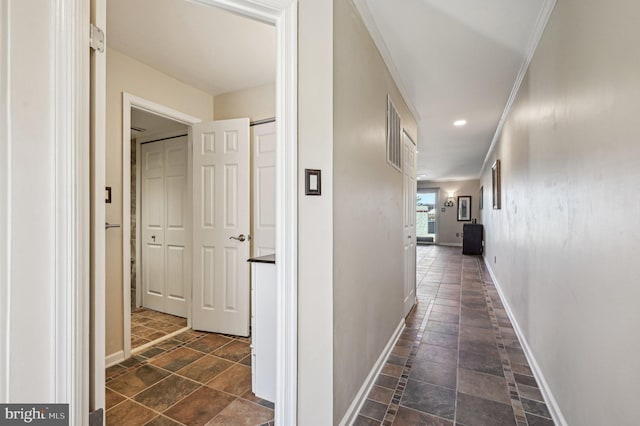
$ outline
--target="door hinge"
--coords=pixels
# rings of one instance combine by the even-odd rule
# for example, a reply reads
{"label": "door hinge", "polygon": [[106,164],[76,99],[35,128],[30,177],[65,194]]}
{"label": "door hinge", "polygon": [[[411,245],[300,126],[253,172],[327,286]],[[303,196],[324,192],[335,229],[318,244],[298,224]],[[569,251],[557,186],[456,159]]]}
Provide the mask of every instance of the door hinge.
{"label": "door hinge", "polygon": [[92,49],[102,53],[104,52],[105,40],[105,36],[103,30],[91,23],[90,28],[90,46]]}

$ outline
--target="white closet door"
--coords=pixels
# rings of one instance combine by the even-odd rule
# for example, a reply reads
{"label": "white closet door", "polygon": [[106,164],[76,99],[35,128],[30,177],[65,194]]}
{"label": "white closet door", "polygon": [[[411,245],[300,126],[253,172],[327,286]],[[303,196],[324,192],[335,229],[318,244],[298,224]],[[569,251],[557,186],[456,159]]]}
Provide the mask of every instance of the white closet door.
{"label": "white closet door", "polygon": [[191,211],[189,207],[188,186],[188,147],[187,136],[164,141],[166,161],[165,174],[165,234],[164,238],[165,246],[165,290],[166,294],[165,303],[165,312],[182,317],[187,317],[187,301],[190,290],[191,268],[190,255],[190,248],[188,244],[188,234]]}
{"label": "white closet door", "polygon": [[193,197],[194,201],[193,220],[193,251],[194,261],[192,325],[194,329],[243,336],[249,336],[249,305],[250,291],[248,258],[250,245],[248,233],[250,229],[249,119],[235,119],[194,124],[191,129],[193,145]]}
{"label": "white closet door", "polygon": [[164,144],[160,142],[144,144],[141,148],[141,173],[142,177],[141,192],[141,216],[142,220],[141,237],[141,268],[143,292],[142,298],[143,306],[153,310],[164,311],[166,294],[165,290],[164,257],[164,225],[165,221],[164,214],[165,196],[164,185]]}
{"label": "white closet door", "polygon": [[416,226],[415,222],[416,216],[416,194],[417,190],[416,179],[416,147],[408,136],[403,131],[403,161],[402,165],[403,173],[403,235],[404,241],[403,245],[404,257],[404,305],[405,316],[409,313],[416,301]]}
{"label": "white closet door", "polygon": [[275,172],[276,156],[276,122],[252,126],[253,177],[253,206],[252,239],[252,256],[256,257],[275,253],[275,208],[276,186],[275,182],[276,176]]}
{"label": "white closet door", "polygon": [[143,306],[158,311],[183,317],[187,317],[187,300],[190,278],[190,258],[187,240],[190,216],[188,194],[188,148],[186,136],[169,140],[142,144],[141,150],[142,173],[141,210],[142,223],[141,234],[142,254],[141,264],[143,295]]}

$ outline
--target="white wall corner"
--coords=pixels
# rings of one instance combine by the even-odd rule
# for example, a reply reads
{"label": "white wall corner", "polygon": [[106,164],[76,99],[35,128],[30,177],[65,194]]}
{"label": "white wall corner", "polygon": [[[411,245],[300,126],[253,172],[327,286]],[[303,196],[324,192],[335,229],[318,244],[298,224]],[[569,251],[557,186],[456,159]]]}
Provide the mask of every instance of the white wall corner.
{"label": "white wall corner", "polygon": [[491,267],[490,263],[484,255],[483,257],[484,261],[509,318],[512,324],[516,335],[522,347],[526,358],[537,382],[550,413],[555,424],[559,426],[569,426],[561,411],[560,407],[551,390],[538,363],[537,362],[529,345],[520,327],[504,293]]}
{"label": "white wall corner", "polygon": [[403,317],[375,363],[372,367],[366,378],[339,424],[339,426],[343,426],[352,425],[357,417],[371,390],[376,380],[401,334],[405,328],[405,320]]}

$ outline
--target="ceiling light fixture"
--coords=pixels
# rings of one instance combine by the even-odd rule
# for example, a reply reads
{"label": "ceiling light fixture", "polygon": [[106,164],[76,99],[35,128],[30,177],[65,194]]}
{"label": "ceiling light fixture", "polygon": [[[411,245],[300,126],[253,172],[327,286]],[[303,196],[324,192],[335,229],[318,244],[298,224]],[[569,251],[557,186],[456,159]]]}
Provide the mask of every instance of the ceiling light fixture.
{"label": "ceiling light fixture", "polygon": [[454,126],[459,127],[465,126],[467,123],[467,121],[463,119],[458,120],[454,121]]}

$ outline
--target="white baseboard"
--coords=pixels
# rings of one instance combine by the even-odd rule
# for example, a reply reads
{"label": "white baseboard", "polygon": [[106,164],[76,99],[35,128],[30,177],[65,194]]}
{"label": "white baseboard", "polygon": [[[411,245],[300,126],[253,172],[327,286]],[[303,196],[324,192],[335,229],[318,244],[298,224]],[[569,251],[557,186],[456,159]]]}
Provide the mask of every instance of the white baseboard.
{"label": "white baseboard", "polygon": [[405,320],[403,317],[400,322],[400,323],[387,343],[375,364],[373,366],[365,380],[339,424],[341,426],[352,425],[359,413],[367,397],[373,386],[378,375],[383,368],[387,359],[405,327]]}
{"label": "white baseboard", "polygon": [[452,247],[462,247],[462,243],[437,243],[436,245]]}
{"label": "white baseboard", "polygon": [[561,412],[559,405],[552,392],[545,378],[541,369],[534,356],[532,351],[521,330],[515,316],[512,311],[497,279],[486,257],[484,257],[485,264],[492,278],[497,291],[512,324],[516,335],[521,345],[526,358],[537,381],[544,399],[555,424],[559,426],[567,426],[568,424]]}
{"label": "white baseboard", "polygon": [[125,351],[121,350],[106,356],[105,361],[105,368],[107,368],[124,361],[125,357],[124,356],[124,352]]}

